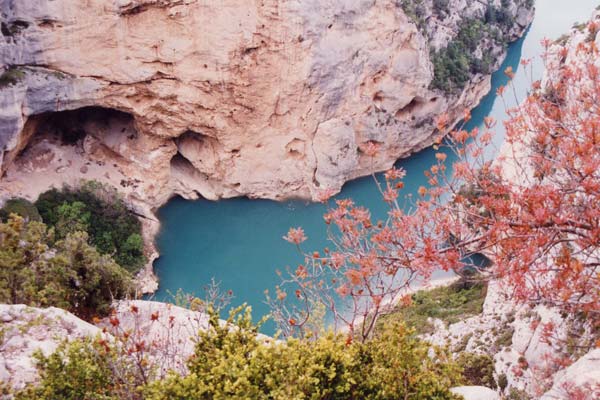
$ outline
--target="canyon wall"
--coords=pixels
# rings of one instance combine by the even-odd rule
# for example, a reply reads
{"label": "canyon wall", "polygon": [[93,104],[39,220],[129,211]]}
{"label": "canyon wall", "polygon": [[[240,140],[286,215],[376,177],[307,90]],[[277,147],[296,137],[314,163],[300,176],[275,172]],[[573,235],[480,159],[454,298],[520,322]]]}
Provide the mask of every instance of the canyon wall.
{"label": "canyon wall", "polygon": [[[157,255],[151,241],[159,226],[153,211],[173,196],[214,199],[242,196],[280,200],[290,198],[318,199],[322,192],[337,193],[346,181],[391,167],[395,161],[433,143],[443,132],[436,131],[434,117],[445,112],[456,121],[490,90],[490,71],[498,67],[507,49],[486,36],[477,45],[476,56],[493,60],[488,72],[471,73],[464,87],[448,92],[433,88],[434,70],[431,53],[448,45],[470,19],[486,20],[488,5],[476,0],[420,1],[332,0],[85,0],[5,0],[0,3],[0,170],[0,201],[16,196],[33,200],[46,189],[93,179],[118,187],[143,221],[149,264],[140,280],[144,292],[157,290],[151,264]],[[483,26],[505,42],[519,38],[534,16],[531,0],[497,0],[495,4],[511,22]],[[363,151],[371,143],[380,150],[374,158]]]}
{"label": "canyon wall", "polygon": [[[337,192],[347,180],[388,168],[398,159],[431,144],[440,133],[434,128],[434,116],[446,111],[456,120],[489,90],[489,74],[474,74],[463,89],[449,93],[430,88],[434,73],[429,48],[442,48],[456,35],[466,18],[483,18],[487,6],[476,0],[450,0],[440,12],[431,0],[411,2],[419,5],[419,16],[407,16],[405,2],[365,0],[220,0],[91,0],[75,2],[64,0],[6,0],[1,3],[2,27],[0,58],[5,71],[0,79],[0,144],[3,148],[0,196],[17,195],[32,198],[47,187],[84,178],[106,181],[119,187],[131,200],[155,208],[174,194],[212,199],[239,196],[277,199],[296,198],[316,199],[323,190]],[[532,18],[532,7],[527,0],[510,0],[507,12],[515,22],[501,34],[516,40]],[[492,55],[497,67],[506,49],[483,40],[477,52]],[[381,152],[373,159],[361,150],[369,143],[378,144]]]}

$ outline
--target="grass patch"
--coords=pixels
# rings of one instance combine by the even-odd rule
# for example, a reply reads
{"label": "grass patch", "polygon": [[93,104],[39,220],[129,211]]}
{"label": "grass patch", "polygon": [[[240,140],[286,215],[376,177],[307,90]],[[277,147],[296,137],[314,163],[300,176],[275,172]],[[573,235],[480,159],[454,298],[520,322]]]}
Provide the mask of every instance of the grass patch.
{"label": "grass patch", "polygon": [[507,324],[506,323],[503,330],[500,334],[496,339],[494,345],[499,348],[506,347],[510,347],[512,344],[512,340],[514,333],[514,328],[511,326]]}
{"label": "grass patch", "polygon": [[427,290],[418,291],[412,295],[412,304],[408,306],[397,306],[392,313],[383,316],[380,320],[380,324],[393,321],[400,321],[415,329],[418,334],[433,333],[433,326],[427,319],[436,318],[449,325],[481,313],[483,309],[483,305],[487,291],[487,284],[481,282],[473,283],[459,281],[448,286]]}
{"label": "grass patch", "polygon": [[25,73],[22,69],[11,67],[0,75],[0,88],[2,88],[17,84],[20,81],[25,77]]}

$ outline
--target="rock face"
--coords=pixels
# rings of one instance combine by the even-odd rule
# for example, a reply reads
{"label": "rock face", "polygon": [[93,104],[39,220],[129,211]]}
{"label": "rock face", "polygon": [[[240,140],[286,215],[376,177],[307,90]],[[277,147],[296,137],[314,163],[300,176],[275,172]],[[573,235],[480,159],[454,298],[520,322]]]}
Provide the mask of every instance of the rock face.
{"label": "rock face", "polygon": [[[442,48],[455,36],[464,18],[482,17],[486,6],[475,0],[450,0],[444,12],[436,12],[433,0],[421,1],[421,18],[427,21],[423,32],[397,1],[353,0],[334,1],[308,0],[226,0],[216,3],[198,0],[91,0],[84,2],[61,0],[4,0],[0,6],[2,21],[0,59],[6,71],[0,81],[0,144],[4,149],[2,168],[5,174],[0,190],[30,198],[50,185],[92,178],[119,185],[130,198],[155,208],[175,193],[190,198],[201,196],[210,199],[239,196],[281,199],[293,197],[316,198],[321,190],[338,191],[347,180],[389,167],[399,158],[431,144],[437,135],[432,118],[443,111],[458,119],[465,108],[472,108],[489,89],[489,76],[476,74],[462,91],[450,94],[430,89],[433,73],[429,47]],[[511,0],[507,10],[516,22],[506,34],[515,39],[531,21],[532,11],[525,0]],[[488,52],[499,63],[504,49],[484,42],[478,52]],[[360,149],[367,143],[380,144],[381,151],[373,160]],[[69,139],[65,140],[64,119],[75,121]],[[74,155],[64,154],[65,142],[77,148]],[[43,177],[43,182],[29,183],[31,172]],[[19,161],[35,164],[24,174]],[[58,114],[67,110],[79,110],[69,114]]]}
{"label": "rock face", "polygon": [[453,393],[462,396],[466,400],[499,400],[500,398],[498,394],[494,391],[486,387],[480,386],[461,386],[450,389]]}
{"label": "rock face", "polygon": [[38,375],[35,365],[34,353],[39,350],[46,356],[54,352],[62,340],[71,340],[84,337],[92,337],[101,334],[101,329],[85,322],[64,310],[52,307],[46,309],[42,309],[20,305],[10,305],[0,304],[0,329],[2,333],[2,339],[0,343],[0,381],[16,389],[22,389],[26,384],[36,381]]}
{"label": "rock face", "polygon": [[568,399],[575,398],[592,399],[596,399],[600,398],[600,349],[596,349],[591,351],[572,365],[557,374],[554,378],[554,383],[551,389],[542,396],[539,400]]}
{"label": "rock face", "polygon": [[[39,350],[46,356],[52,354],[63,341],[71,341],[83,338],[94,338],[100,335],[103,339],[113,341],[117,335],[121,341],[126,334],[131,342],[145,343],[147,360],[156,367],[156,378],[164,377],[170,371],[187,373],[186,361],[193,355],[200,331],[206,331],[209,326],[208,315],[198,311],[194,311],[165,303],[150,301],[122,301],[115,304],[114,314],[109,318],[99,321],[97,326],[92,325],[64,310],[52,307],[44,309],[19,305],[0,304],[0,382],[16,389],[20,389],[38,380],[38,373],[35,363],[34,353]],[[259,339],[268,342],[274,339],[259,333]],[[110,319],[119,321],[117,327],[110,323]],[[226,320],[219,323],[226,324]]]}

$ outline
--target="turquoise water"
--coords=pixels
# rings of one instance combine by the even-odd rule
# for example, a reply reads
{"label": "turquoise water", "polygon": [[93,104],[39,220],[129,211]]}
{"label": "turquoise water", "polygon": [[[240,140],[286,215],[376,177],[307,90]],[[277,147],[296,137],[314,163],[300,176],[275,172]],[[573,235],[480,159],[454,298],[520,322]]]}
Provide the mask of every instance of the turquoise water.
{"label": "turquoise water", "polygon": [[[323,220],[324,205],[294,201],[281,203],[265,200],[234,199],[214,202],[204,200],[192,201],[174,198],[158,211],[162,227],[156,241],[161,255],[154,265],[160,280],[160,288],[155,297],[160,300],[170,300],[169,292],[175,292],[180,288],[189,293],[201,294],[202,288],[214,277],[224,289],[232,290],[235,296],[233,306],[245,302],[252,305],[256,318],[269,313],[268,307],[264,303],[264,291],[273,289],[279,282],[276,270],[295,265],[301,260],[294,248],[282,239],[290,227],[302,226],[309,238],[305,245],[306,250],[320,250],[327,245]],[[518,97],[523,98],[532,78],[538,79],[543,71],[542,61],[538,58],[542,51],[540,41],[545,37],[554,39],[567,32],[574,22],[587,20],[599,2],[588,0],[538,0],[535,19],[525,37],[511,45],[502,67],[492,78],[492,90],[473,111],[469,129],[481,125],[485,116],[491,116],[500,122],[506,118],[504,102],[495,96],[496,87],[507,84],[503,71],[509,65],[517,72],[514,81]],[[347,183],[338,198],[350,198],[371,209],[374,219],[383,218],[387,210],[371,178],[367,177]],[[427,149],[397,163],[407,171],[405,193],[415,193],[418,187],[427,183],[422,172],[434,163],[434,150]],[[533,67],[525,73],[519,64],[520,58],[534,58]],[[503,138],[499,122],[495,142],[500,145]],[[506,95],[508,107],[515,106],[515,100]],[[271,325],[264,328],[266,332],[273,330]]]}

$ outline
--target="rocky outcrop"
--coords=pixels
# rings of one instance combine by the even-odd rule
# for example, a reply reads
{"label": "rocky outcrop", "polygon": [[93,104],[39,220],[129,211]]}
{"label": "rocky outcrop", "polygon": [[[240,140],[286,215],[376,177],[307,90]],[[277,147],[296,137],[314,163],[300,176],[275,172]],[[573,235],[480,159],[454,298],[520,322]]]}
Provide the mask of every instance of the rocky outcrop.
{"label": "rocky outcrop", "polygon": [[[0,384],[5,384],[15,389],[21,389],[30,383],[37,381],[38,377],[34,354],[39,351],[46,356],[52,354],[63,341],[71,341],[83,338],[94,338],[98,337],[121,344],[134,343],[144,343],[146,349],[145,358],[156,367],[156,377],[164,377],[170,370],[182,373],[187,371],[186,362],[193,353],[199,332],[209,328],[208,316],[201,312],[175,306],[171,304],[149,301],[123,301],[116,304],[114,312],[111,317],[99,321],[96,327],[63,310],[56,308],[38,308],[21,305],[10,305],[0,304],[0,378]],[[272,339],[263,335],[258,335],[261,340],[267,341]],[[123,342],[125,337],[129,342]]]}
{"label": "rocky outcrop", "polygon": [[452,393],[462,396],[466,400],[499,400],[500,398],[498,394],[494,391],[488,388],[481,386],[461,386],[450,389]]}
{"label": "rocky outcrop", "polygon": [[540,400],[569,399],[573,398],[592,399],[596,399],[600,398],[600,349],[594,349],[569,367],[555,375],[552,388],[541,397]]}
{"label": "rocky outcrop", "polygon": [[[489,88],[489,76],[475,75],[463,91],[448,94],[429,88],[433,75],[429,46],[442,47],[456,35],[463,18],[482,17],[486,6],[475,0],[450,0],[444,12],[436,12],[433,1],[421,1],[428,32],[421,31],[397,1],[352,0],[336,1],[252,1],[228,0],[214,4],[196,0],[94,0],[83,2],[36,0],[20,1],[10,0],[1,3],[2,27],[0,58],[6,70],[1,81],[0,144],[4,149],[2,190],[31,196],[34,189],[23,187],[28,176],[12,165],[25,148],[29,161],[43,151],[47,158],[37,163],[36,174],[46,173],[45,183],[93,177],[121,185],[131,197],[155,208],[175,193],[191,198],[201,196],[210,199],[239,196],[281,199],[293,197],[315,198],[322,189],[338,191],[347,180],[389,167],[399,158],[430,144],[437,135],[432,118],[443,111],[458,119],[464,109],[474,107]],[[63,156],[51,134],[63,134],[62,127],[47,123],[49,114],[67,110],[84,110],[72,117],[80,124],[79,135],[71,143],[80,145],[79,158]],[[512,0],[508,12],[517,21],[506,34],[515,38],[531,20],[531,11],[522,0]],[[374,160],[360,150],[367,143],[380,144],[381,152]],[[500,61],[504,49],[485,43],[481,49]],[[97,163],[114,166],[108,177],[90,170]],[[113,121],[124,116],[129,116],[129,125],[125,130]],[[69,169],[68,176],[54,176]],[[121,111],[111,115],[102,109]],[[99,130],[98,120],[106,124]]]}
{"label": "rocky outcrop", "polygon": [[21,389],[38,378],[34,355],[38,351],[47,356],[54,352],[61,341],[94,336],[102,334],[100,329],[78,318],[64,310],[52,307],[45,309],[30,307],[23,305],[10,305],[0,304],[0,382],[16,389]]}
{"label": "rocky outcrop", "polygon": [[586,392],[588,388],[600,389],[600,378],[593,368],[584,374],[576,375],[575,371],[582,371],[583,366],[595,366],[598,362],[598,351],[594,349],[597,336],[592,325],[583,318],[575,316],[564,316],[558,310],[543,306],[532,307],[512,302],[509,291],[502,287],[502,282],[490,281],[482,313],[478,315],[447,326],[440,320],[431,321],[435,328],[435,333],[424,335],[424,339],[436,345],[447,346],[457,355],[464,352],[493,356],[495,370],[494,377],[498,385],[497,392],[505,396],[520,396],[524,398],[538,398],[548,391],[546,398],[568,399],[567,393],[575,393],[580,390]]}

